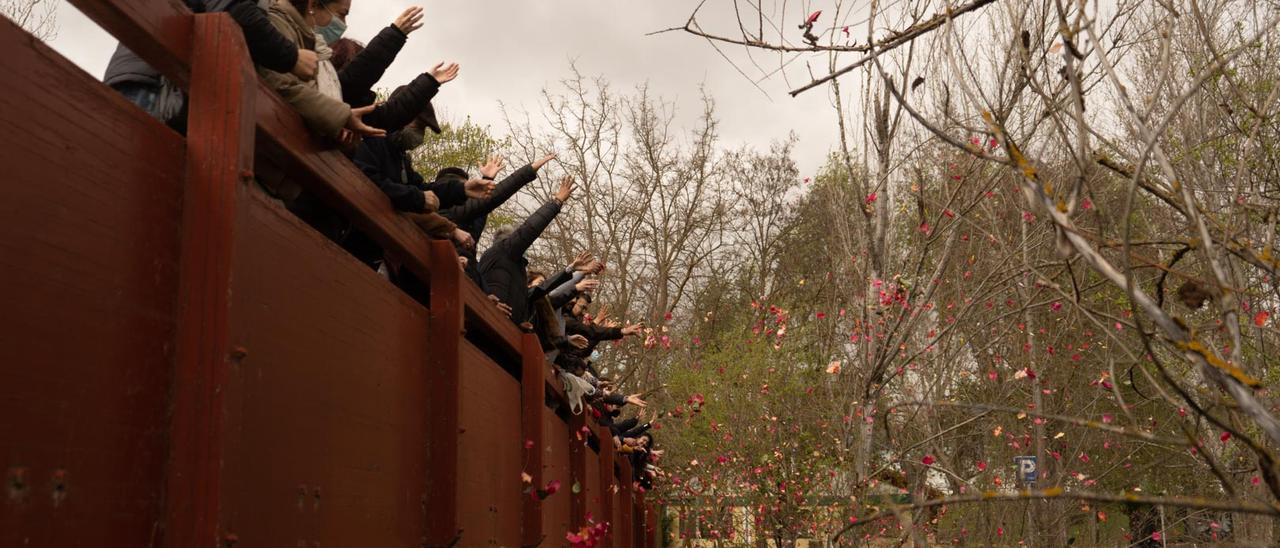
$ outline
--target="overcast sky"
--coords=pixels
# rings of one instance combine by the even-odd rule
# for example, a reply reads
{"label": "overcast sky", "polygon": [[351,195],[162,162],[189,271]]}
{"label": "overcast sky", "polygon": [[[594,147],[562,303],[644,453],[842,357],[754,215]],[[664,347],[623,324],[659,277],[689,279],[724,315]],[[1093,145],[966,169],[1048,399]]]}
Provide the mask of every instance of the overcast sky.
{"label": "overcast sky", "polygon": [[[462,64],[460,79],[447,85],[436,100],[449,119],[470,118],[502,135],[506,133],[499,102],[511,108],[537,109],[540,89],[567,75],[572,60],[585,75],[605,75],[616,88],[631,88],[647,81],[653,90],[675,103],[683,126],[699,113],[699,86],[704,83],[717,102],[723,142],[728,146],[747,145],[762,149],[793,130],[800,140],[795,154],[804,176],[812,176],[838,139],[835,118],[826,93],[819,89],[794,99],[786,95],[786,83],[776,79],[760,83],[767,95],[756,89],[708,44],[682,32],[645,37],[645,33],[682,24],[695,3],[691,0],[354,0],[347,35],[365,42],[412,4],[426,7],[426,27],[414,33],[379,87],[396,87],[444,59]],[[64,1],[59,10],[59,33],[52,46],[93,75],[100,78],[116,42]]]}

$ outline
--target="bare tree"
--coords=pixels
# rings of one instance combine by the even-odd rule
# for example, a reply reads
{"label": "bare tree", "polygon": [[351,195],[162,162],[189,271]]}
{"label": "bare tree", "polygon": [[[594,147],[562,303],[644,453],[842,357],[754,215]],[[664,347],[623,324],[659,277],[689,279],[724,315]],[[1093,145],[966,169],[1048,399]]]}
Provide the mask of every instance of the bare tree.
{"label": "bare tree", "polygon": [[48,41],[56,38],[58,31],[56,18],[57,4],[54,0],[0,0],[0,13],[36,37],[44,41]]}
{"label": "bare tree", "polygon": [[[1280,13],[1274,4],[1231,0],[1095,3],[1057,0],[949,3],[921,0],[864,4],[837,1],[821,13],[783,2],[704,2],[676,29],[719,48],[751,80],[785,78],[793,94],[827,89],[841,133],[838,175],[848,181],[823,192],[843,192],[865,201],[862,211],[835,212],[823,221],[848,243],[835,248],[849,261],[845,289],[864,304],[855,343],[844,348],[853,373],[834,398],[867,419],[848,433],[857,466],[845,496],[882,474],[921,467],[911,452],[930,451],[912,487],[915,511],[962,500],[967,489],[994,489],[990,500],[1029,501],[1018,520],[976,521],[990,543],[1016,525],[1019,536],[1038,544],[1065,544],[1074,526],[1066,500],[1107,502],[1087,488],[1110,484],[1131,502],[1130,542],[1160,542],[1177,526],[1186,540],[1231,534],[1245,543],[1272,543],[1280,481],[1274,454],[1280,440],[1275,398],[1267,388],[1274,382],[1275,310],[1280,301],[1275,245],[1278,217],[1275,135],[1280,95],[1274,57]],[[1047,491],[1017,492],[978,462],[1009,447],[1037,456],[1045,466]],[[1176,455],[1177,466],[1200,472],[1178,483],[1158,466],[1136,474],[1171,496],[1150,496],[1112,472],[1155,447]],[[1190,517],[1169,519],[1177,507],[1199,512],[1237,512],[1230,529],[1192,530]],[[928,542],[928,514],[880,513],[904,521],[903,539]],[[1116,435],[1149,441],[1104,467],[1093,467],[1089,456],[1114,451]],[[1029,410],[1040,415],[1012,439],[1006,412],[1026,420]],[[877,303],[876,295],[910,304],[898,310]],[[1105,514],[1089,512],[1095,542]],[[967,399],[968,413],[954,413],[957,396]],[[1089,354],[1099,344],[1109,349],[1105,357]]]}

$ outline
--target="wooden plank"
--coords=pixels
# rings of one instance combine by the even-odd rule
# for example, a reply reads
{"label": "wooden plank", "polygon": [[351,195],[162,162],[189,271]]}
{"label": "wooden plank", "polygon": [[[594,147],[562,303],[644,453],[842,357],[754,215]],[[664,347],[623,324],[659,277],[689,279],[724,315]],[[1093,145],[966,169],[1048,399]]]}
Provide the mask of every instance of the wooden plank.
{"label": "wooden plank", "polygon": [[[431,495],[431,504],[427,511],[425,544],[429,546],[452,546],[459,537],[458,490],[459,381],[464,308],[461,290],[462,274],[458,268],[435,268],[430,279],[431,303],[429,332],[433,350],[427,363],[427,383],[433,390],[428,403],[427,456],[428,470],[426,492]],[[449,242],[433,242],[430,248],[430,260],[442,265],[456,255]]]}
{"label": "wooden plank", "polygon": [[193,53],[192,37],[193,27],[193,14],[181,0],[68,0],[80,11],[162,73],[185,87],[190,78],[190,70]]}
{"label": "wooden plank", "polygon": [[520,474],[523,454],[521,431],[521,391],[519,382],[475,347],[462,341],[461,395],[461,411],[456,450],[460,459],[458,471],[458,504],[460,536],[457,546],[521,546],[522,511]]}
{"label": "wooden plank", "polygon": [[[259,81],[257,109],[257,123],[261,139],[259,143],[291,178],[351,221],[355,227],[370,237],[388,253],[423,280],[430,280],[429,258],[440,252],[441,261],[434,263],[446,265],[445,270],[457,271],[457,260],[451,244],[443,241],[445,248],[429,250],[429,240],[415,225],[394,211],[388,198],[344,155],[323,139],[310,134],[299,116],[273,91]],[[447,248],[449,260],[443,260]]]}
{"label": "wooden plank", "polygon": [[648,548],[655,548],[659,546],[658,541],[661,531],[662,523],[660,510],[656,510],[652,504],[644,502],[643,494],[641,499],[645,518],[644,522],[642,542],[641,546]]}
{"label": "wooden plank", "polygon": [[598,478],[589,474],[588,467],[589,456],[591,452],[585,441],[581,436],[582,429],[586,426],[585,415],[571,415],[568,425],[570,456],[570,468],[574,482],[581,486],[580,492],[572,494],[571,501],[571,525],[574,530],[582,528],[586,523],[585,516],[588,510],[588,492],[594,493],[590,486],[598,482]]}
{"label": "wooden plank", "polygon": [[600,459],[597,452],[588,446],[586,451],[585,468],[586,481],[584,482],[585,502],[583,509],[584,517],[583,525],[586,523],[585,518],[589,516],[594,522],[608,521],[610,517],[602,511],[603,499],[601,493],[601,475]]}
{"label": "wooden plank", "polygon": [[567,423],[551,409],[544,407],[542,411],[544,427],[544,443],[536,449],[543,453],[543,481],[559,480],[564,487],[562,492],[544,501],[542,505],[542,530],[547,540],[542,546],[552,546],[561,544],[564,533],[570,531],[572,524],[572,499],[581,495],[573,494],[575,481],[579,481],[577,490],[581,493],[584,483],[574,478],[570,464],[570,452],[575,442]]}
{"label": "wooden plank", "polygon": [[165,503],[165,544],[175,546],[214,546],[229,532],[221,530],[220,522],[222,505],[225,399],[230,362],[241,357],[231,349],[228,332],[233,245],[237,200],[253,164],[253,73],[239,26],[226,14],[196,16],[194,27],[193,77],[191,89],[178,300],[175,371]]}
{"label": "wooden plank", "polygon": [[615,545],[618,538],[617,523],[614,518],[615,478],[615,451],[610,433],[607,428],[595,426],[594,429],[599,440],[598,461],[599,490],[596,494],[599,498],[599,512],[597,516],[597,521],[610,521],[610,532],[605,541],[606,545]]}
{"label": "wooden plank", "polygon": [[[543,427],[543,415],[545,408],[546,365],[544,355],[537,336],[533,334],[524,334],[522,339],[523,345],[523,357],[521,385],[521,404],[523,443],[528,449],[524,451],[524,471],[532,476],[532,486],[543,486],[543,453],[541,449],[545,443]],[[543,539],[542,502],[535,497],[523,497],[523,528],[522,541],[524,546],[534,546],[542,543]]]}
{"label": "wooden plank", "polygon": [[227,433],[225,516],[227,527],[239,537],[238,546],[420,546],[425,533],[426,501],[436,502],[426,491],[428,405],[437,392],[427,379],[426,363],[436,349],[427,332],[428,313],[423,307],[291,214],[254,185],[247,185],[248,196],[237,225],[232,292],[232,340],[247,356],[231,369],[227,409],[243,417]]}
{"label": "wooden plank", "polygon": [[160,517],[165,453],[165,418],[171,370],[184,152],[182,139],[9,21],[0,16],[0,69],[7,77],[0,98],[0,135],[0,253],[0,364],[0,481],[19,481],[25,487],[7,493],[0,505],[0,546],[72,546],[107,538],[120,545],[146,546]]}
{"label": "wooden plank", "polygon": [[618,460],[618,474],[617,478],[618,494],[616,501],[618,507],[616,513],[618,519],[615,523],[616,537],[616,546],[631,546],[634,538],[633,526],[634,512],[633,504],[632,475],[631,463],[629,455],[621,454]]}
{"label": "wooden plank", "polygon": [[498,310],[475,283],[464,283],[463,291],[467,309],[468,330],[471,335],[482,334],[486,343],[501,346],[497,348],[486,348],[491,355],[506,355],[519,356],[523,350],[522,343],[522,334],[512,321]]}

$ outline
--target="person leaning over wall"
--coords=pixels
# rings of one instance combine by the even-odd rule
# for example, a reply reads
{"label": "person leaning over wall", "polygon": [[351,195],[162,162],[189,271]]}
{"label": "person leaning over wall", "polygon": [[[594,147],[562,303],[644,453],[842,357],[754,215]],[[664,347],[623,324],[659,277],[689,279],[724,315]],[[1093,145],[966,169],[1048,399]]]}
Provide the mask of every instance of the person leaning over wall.
{"label": "person leaning over wall", "polygon": [[[277,30],[270,22],[266,13],[255,0],[185,0],[186,5],[195,13],[227,12],[242,28],[248,50],[254,63],[268,70],[291,75],[303,82],[314,80],[318,67],[318,55],[311,49],[303,48]],[[149,114],[185,134],[186,116],[186,97],[182,91],[130,49],[120,43],[108,63],[103,81]]]}

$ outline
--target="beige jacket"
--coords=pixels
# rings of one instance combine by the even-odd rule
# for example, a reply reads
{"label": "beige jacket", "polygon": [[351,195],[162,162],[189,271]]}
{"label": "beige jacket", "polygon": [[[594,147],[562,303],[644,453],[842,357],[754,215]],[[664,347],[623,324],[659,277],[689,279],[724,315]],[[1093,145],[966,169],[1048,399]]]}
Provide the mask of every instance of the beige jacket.
{"label": "beige jacket", "polygon": [[[351,108],[339,99],[323,94],[316,81],[305,82],[290,73],[281,73],[258,67],[258,72],[265,82],[292,106],[301,116],[311,131],[324,136],[336,137],[345,126],[350,116]],[[315,32],[305,21],[300,13],[286,0],[277,0],[268,11],[269,20],[277,30],[301,49],[316,51],[317,43]]]}

